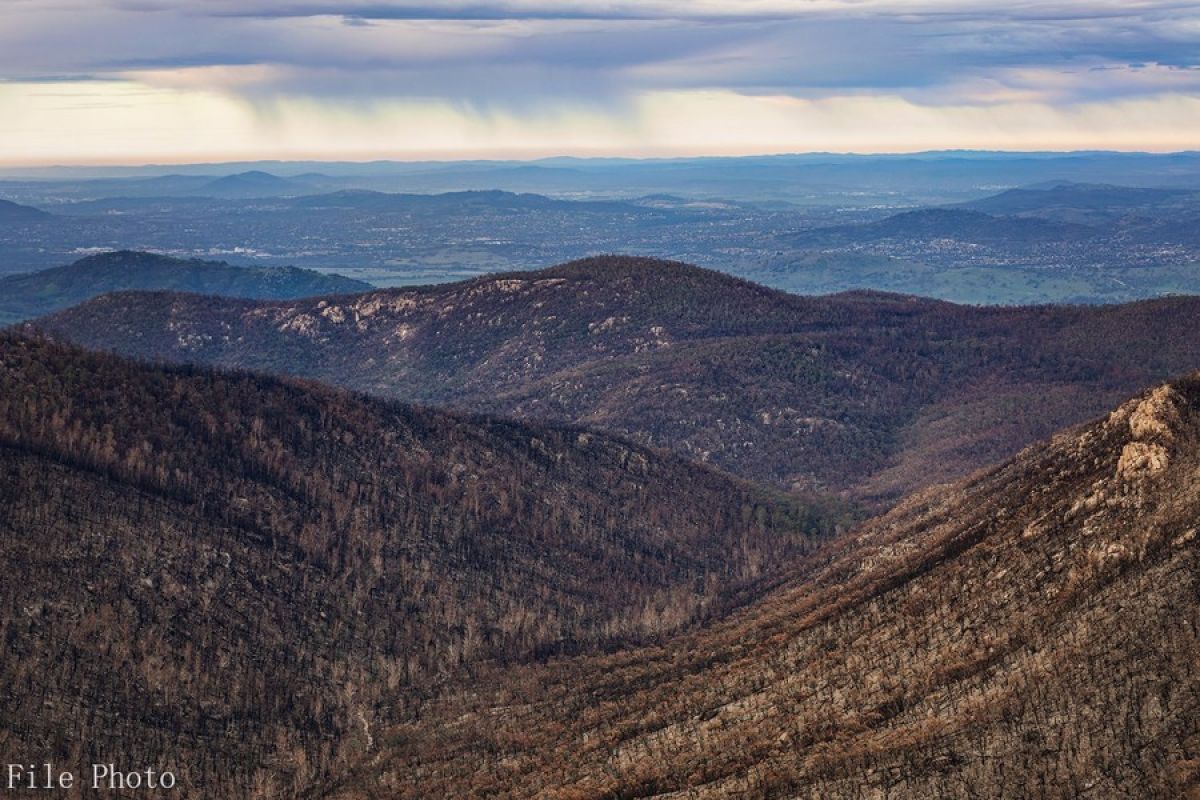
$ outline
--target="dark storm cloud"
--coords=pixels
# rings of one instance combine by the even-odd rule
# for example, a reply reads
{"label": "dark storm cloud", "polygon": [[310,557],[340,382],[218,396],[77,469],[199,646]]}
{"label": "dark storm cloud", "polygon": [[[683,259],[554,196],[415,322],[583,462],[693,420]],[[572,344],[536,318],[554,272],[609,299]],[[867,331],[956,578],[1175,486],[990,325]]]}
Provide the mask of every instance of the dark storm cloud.
{"label": "dark storm cloud", "polygon": [[1164,92],[1195,93],[1200,76],[1200,12],[1194,3],[1084,2],[986,4],[937,0],[928,3],[747,0],[743,2],[514,2],[447,4],[392,2],[265,2],[261,0],[112,0],[87,3],[64,1],[54,4],[20,3],[10,8],[0,38],[0,74],[11,80],[49,74],[123,74],[213,68],[214,88],[250,95],[295,94],[368,100],[410,96],[443,98],[449,102],[531,104],[568,97],[607,103],[636,92],[701,88],[812,97],[841,93],[881,93],[936,97],[939,102],[974,102],[981,85],[994,92],[1054,92],[1061,102]]}
{"label": "dark storm cloud", "polygon": [[[736,4],[658,3],[514,3],[464,4],[452,3],[430,4],[397,2],[389,3],[325,2],[251,2],[225,3],[218,0],[209,4],[209,13],[216,16],[269,18],[294,18],[320,16],[339,16],[359,21],[384,20],[441,21],[560,20],[663,20],[682,19],[724,21],[781,19],[792,16],[795,12],[766,8],[750,12]],[[164,11],[177,9],[180,3],[121,3],[128,8]]]}

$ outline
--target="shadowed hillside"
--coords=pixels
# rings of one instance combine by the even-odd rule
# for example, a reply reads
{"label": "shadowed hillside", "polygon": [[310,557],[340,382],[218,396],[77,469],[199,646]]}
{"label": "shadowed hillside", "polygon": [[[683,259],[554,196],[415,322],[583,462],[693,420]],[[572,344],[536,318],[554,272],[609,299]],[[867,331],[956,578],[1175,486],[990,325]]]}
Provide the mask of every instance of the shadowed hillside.
{"label": "shadowed hillside", "polygon": [[827,227],[795,234],[789,238],[797,244],[813,247],[877,242],[892,239],[917,239],[930,240],[947,239],[1004,244],[1008,246],[1083,240],[1101,235],[1099,229],[1080,224],[1029,217],[995,216],[977,210],[933,208],[903,212],[876,222]]}
{"label": "shadowed hillside", "polygon": [[334,768],[371,745],[374,727],[450,676],[461,676],[484,658],[510,662],[649,639],[725,612],[770,587],[831,525],[808,509],[687,462],[598,434],[450,415],[274,378],[183,368],[159,370],[34,339],[0,335],[0,550],[9,578],[0,584],[0,700],[0,756],[14,763],[42,759],[84,764],[113,758],[174,768],[187,797],[290,796],[294,788],[319,785]]}
{"label": "shadowed hillside", "polygon": [[1060,182],[1046,186],[1012,189],[993,196],[965,203],[963,207],[991,214],[1030,216],[1076,223],[1111,226],[1132,219],[1195,215],[1200,208],[1200,194],[1193,190],[1162,188],[1138,188],[1098,184],[1064,183]]}
{"label": "shadowed hillside", "polygon": [[145,252],[116,251],[87,257],[66,266],[0,278],[0,324],[10,323],[58,310],[108,292],[120,290],[171,290],[250,298],[293,298],[334,293],[360,292],[370,288],[369,284],[340,276],[291,267],[245,268],[221,262],[174,258]]}
{"label": "shadowed hillside", "polygon": [[51,218],[50,214],[34,207],[16,203],[6,200],[0,199],[0,224],[7,223],[19,223],[45,221]]}
{"label": "shadowed hillside", "polygon": [[971,308],[895,295],[854,293],[825,297],[796,297],[703,269],[646,259],[608,257],[585,260],[542,271],[496,276],[450,285],[292,302],[251,302],[178,295],[120,294],[103,297],[36,323],[57,337],[141,357],[242,367],[303,375],[389,397],[599,427],[719,466],[742,476],[808,491],[841,491],[870,502],[889,502],[915,488],[960,477],[1062,427],[1093,416],[1136,389],[1196,367],[1200,349],[1200,299],[1175,298],[1116,307]]}
{"label": "shadowed hillside", "polygon": [[919,495],[815,555],[788,586],[715,627],[654,647],[480,677],[471,688],[428,703],[379,737],[378,753],[342,782],[341,797],[635,798],[1099,797],[1176,798],[1200,796],[1200,442],[1199,375],[1140,395],[1100,421],[1067,433],[948,490]]}

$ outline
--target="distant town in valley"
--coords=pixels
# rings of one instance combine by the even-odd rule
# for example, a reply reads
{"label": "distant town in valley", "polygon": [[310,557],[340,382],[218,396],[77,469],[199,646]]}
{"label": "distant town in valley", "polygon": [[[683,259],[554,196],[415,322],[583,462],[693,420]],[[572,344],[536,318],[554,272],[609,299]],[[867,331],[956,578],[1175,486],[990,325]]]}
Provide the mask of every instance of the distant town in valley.
{"label": "distant town in valley", "polygon": [[[64,168],[0,181],[0,275],[61,266],[93,253],[134,250],[248,266],[297,266],[386,286],[447,282],[491,272],[535,269],[586,256],[617,252],[686,261],[801,294],[877,289],[976,304],[1119,302],[1168,294],[1200,292],[1200,157],[1121,154],[1041,155],[934,153],[908,157],[827,156],[661,161],[626,161],[413,165],[266,164],[195,167],[179,175],[135,174],[99,179]],[[221,172],[247,166],[272,167],[278,174],[261,169]]]}

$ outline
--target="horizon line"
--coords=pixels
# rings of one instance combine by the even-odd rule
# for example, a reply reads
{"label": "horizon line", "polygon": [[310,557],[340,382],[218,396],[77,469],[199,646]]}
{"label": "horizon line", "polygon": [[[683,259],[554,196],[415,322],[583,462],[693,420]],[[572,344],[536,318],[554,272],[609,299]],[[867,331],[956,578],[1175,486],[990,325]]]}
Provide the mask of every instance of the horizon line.
{"label": "horizon line", "polygon": [[0,164],[0,177],[13,173],[68,170],[143,170],[251,165],[303,165],[308,164],[365,166],[376,165],[532,164],[568,161],[645,163],[714,160],[736,160],[790,158],[899,158],[973,156],[1019,157],[1120,156],[1169,157],[1199,155],[1200,150],[1192,149],[1159,151],[1136,149],[1001,149],[954,148],[904,151],[788,151],[736,154],[721,153],[659,156],[648,155],[577,155],[568,153],[527,158],[512,157],[412,158],[253,158],[188,161],[159,161],[145,162],[123,161],[19,163]]}

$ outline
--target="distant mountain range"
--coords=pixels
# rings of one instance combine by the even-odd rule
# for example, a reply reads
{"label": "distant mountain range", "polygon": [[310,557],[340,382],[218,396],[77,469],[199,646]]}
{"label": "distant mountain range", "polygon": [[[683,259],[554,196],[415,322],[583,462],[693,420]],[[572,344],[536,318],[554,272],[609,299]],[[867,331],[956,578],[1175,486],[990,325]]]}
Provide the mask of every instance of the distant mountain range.
{"label": "distant mountain range", "polygon": [[267,173],[286,182],[277,188],[284,195],[296,194],[298,185],[314,192],[347,189],[431,193],[496,188],[510,191],[569,196],[625,197],[661,193],[698,198],[753,202],[780,201],[808,205],[840,205],[851,201],[865,204],[936,205],[973,199],[998,190],[1046,183],[1083,182],[1195,189],[1200,173],[1200,156],[1195,153],[1157,154],[1119,153],[997,153],[960,151],[893,155],[859,155],[824,153],[769,156],[648,159],[558,158],[533,161],[383,162],[252,162],[176,166],[8,169],[0,188],[22,193],[17,199],[37,205],[36,196],[91,198],[191,193],[226,175]]}
{"label": "distant mountain range", "polygon": [[248,170],[216,176],[175,174],[165,174],[132,178],[95,178],[64,182],[39,180],[31,183],[0,180],[0,191],[7,191],[44,201],[83,200],[110,198],[200,197],[237,199],[290,196],[322,191],[319,185],[308,182],[323,176],[305,176],[286,178],[260,170]]}
{"label": "distant mountain range", "polygon": [[953,239],[967,242],[1014,245],[1079,242],[1090,239],[1108,240],[1134,234],[1148,240],[1175,241],[1163,231],[1164,224],[1200,219],[1200,191],[1185,189],[1138,188],[1098,184],[1060,183],[1042,187],[1013,189],[953,207],[917,209],[889,216],[881,220],[856,224],[824,227],[792,235],[796,242],[812,246],[871,244],[887,240],[922,240]]}
{"label": "distant mountain range", "polygon": [[375,727],[453,676],[461,678],[486,659],[511,663],[650,640],[721,614],[771,588],[833,527],[833,519],[796,502],[664,454],[593,432],[455,415],[373,400],[316,385],[260,376],[150,367],[41,341],[0,334],[0,555],[12,580],[0,581],[0,626],[6,643],[0,671],[6,706],[0,729],[0,757],[17,764],[31,751],[55,761],[116,757],[176,771],[184,797],[291,796],[326,784],[335,768],[374,748]]}
{"label": "distant mountain range", "polygon": [[250,298],[293,298],[306,296],[358,292],[371,288],[369,284],[340,276],[291,267],[248,268],[232,266],[226,263],[193,259],[180,259],[143,252],[119,251],[88,256],[66,266],[0,278],[0,324],[7,324],[56,311],[105,293],[120,290],[165,290]]}
{"label": "distant mountain range", "polygon": [[961,207],[995,215],[1034,216],[1066,222],[1096,225],[1118,222],[1129,217],[1155,217],[1182,213],[1194,215],[1200,214],[1200,191],[1180,188],[1142,188],[1097,184],[1073,183],[1053,183],[1045,186],[1013,189],[985,198],[964,203]]}
{"label": "distant mountain range", "polygon": [[780,251],[765,254],[742,270],[744,276],[795,292],[823,292],[858,286],[918,294],[974,304],[1111,303],[1156,296],[1200,293],[1200,192],[1182,189],[1134,188],[1094,184],[1058,183],[1046,186],[1012,190],[952,207],[919,209],[846,224],[817,226],[779,236]]}
{"label": "distant mountain range", "polygon": [[820,247],[870,244],[895,239],[909,240],[914,239],[930,240],[951,239],[1008,246],[1077,241],[1100,236],[1101,230],[1084,225],[1052,221],[1034,217],[998,216],[973,210],[933,208],[904,212],[876,222],[822,228],[793,235],[794,244],[807,247]]}
{"label": "distant mountain range", "polygon": [[686,264],[606,256],[539,271],[501,275],[448,285],[294,301],[253,301],[159,293],[113,293],[37,321],[36,328],[87,346],[149,359],[198,363],[300,375],[392,398],[595,427],[669,449],[741,476],[803,491],[841,493],[874,505],[987,465],[1066,425],[1082,422],[1135,389],[1195,367],[1200,345],[1200,298],[1177,298],[1112,307],[974,308],[875,292],[800,298]]}
{"label": "distant mountain range", "polygon": [[85,200],[36,184],[53,216],[27,215],[0,224],[0,274],[57,266],[82,251],[125,248],[220,257],[246,265],[291,265],[320,269],[335,263],[344,274],[383,286],[426,284],[559,263],[599,253],[618,252],[688,261],[800,294],[822,294],[861,288],[921,295],[970,304],[1111,303],[1174,294],[1200,294],[1200,193],[1180,188],[1138,188],[1061,182],[1014,190],[952,206],[909,208],[899,201],[867,205],[862,200],[813,205],[763,201],[755,203],[658,192],[605,199],[584,191],[563,196],[490,190],[430,194],[336,187],[319,174],[283,179],[269,173],[249,172],[214,178],[199,175],[136,179],[142,194]]}

